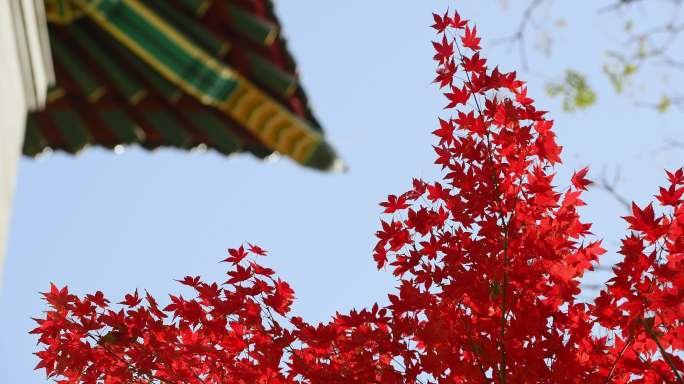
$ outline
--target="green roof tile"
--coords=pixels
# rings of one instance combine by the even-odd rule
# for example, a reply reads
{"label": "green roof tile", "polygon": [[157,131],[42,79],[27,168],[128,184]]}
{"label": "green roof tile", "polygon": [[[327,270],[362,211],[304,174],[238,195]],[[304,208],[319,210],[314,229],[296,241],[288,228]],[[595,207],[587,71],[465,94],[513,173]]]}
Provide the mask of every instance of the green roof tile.
{"label": "green roof tile", "polygon": [[206,28],[194,18],[188,16],[183,12],[160,2],[157,0],[143,0],[143,3],[154,10],[167,21],[175,27],[184,32],[195,41],[203,48],[212,55],[220,57],[224,56],[230,47],[229,43],[216,37]]}
{"label": "green roof tile", "polygon": [[51,45],[53,53],[69,75],[73,82],[77,84],[89,101],[94,101],[101,97],[105,90],[102,84],[91,74],[74,53],[67,48],[60,39],[55,38],[51,38]]}
{"label": "green roof tile", "polygon": [[192,139],[188,132],[183,128],[182,124],[167,111],[161,110],[148,110],[143,113],[144,118],[164,139],[169,145],[180,148],[189,148],[192,144]]}
{"label": "green roof tile", "polygon": [[23,153],[34,156],[42,152],[47,145],[47,143],[42,134],[40,130],[40,126],[36,119],[35,115],[28,115],[27,120],[25,138],[23,146]]}
{"label": "green roof tile", "polygon": [[67,150],[72,153],[76,153],[85,147],[90,142],[88,131],[86,127],[76,111],[68,109],[58,109],[50,112],[50,117],[59,130],[65,142]]}
{"label": "green roof tile", "polygon": [[197,127],[207,135],[213,146],[222,153],[229,154],[237,151],[241,149],[243,145],[242,141],[233,131],[230,127],[232,124],[227,122],[225,118],[219,118],[214,111],[198,110],[186,110],[183,114]]}
{"label": "green roof tile", "polygon": [[259,55],[252,52],[248,52],[247,55],[252,73],[257,80],[272,91],[284,97],[288,97],[293,94],[297,87],[297,81],[295,77],[287,73],[263,58]]}
{"label": "green roof tile", "polygon": [[123,109],[116,108],[99,111],[99,116],[107,125],[110,130],[119,140],[123,144],[137,143],[144,139],[144,134],[140,128],[135,123],[132,119]]}
{"label": "green roof tile", "polygon": [[177,0],[181,6],[190,11],[194,14],[200,16],[204,14],[211,4],[211,0]]}
{"label": "green roof tile", "polygon": [[142,84],[123,68],[117,65],[108,57],[106,52],[84,31],[77,25],[71,25],[69,29],[74,39],[89,55],[110,79],[112,84],[123,97],[128,101],[133,104],[137,103],[145,94],[145,90]]}
{"label": "green roof tile", "polygon": [[271,45],[278,35],[278,29],[276,25],[257,16],[247,11],[240,6],[230,3],[228,7],[231,13],[231,20],[234,28],[244,37],[256,43],[263,45]]}

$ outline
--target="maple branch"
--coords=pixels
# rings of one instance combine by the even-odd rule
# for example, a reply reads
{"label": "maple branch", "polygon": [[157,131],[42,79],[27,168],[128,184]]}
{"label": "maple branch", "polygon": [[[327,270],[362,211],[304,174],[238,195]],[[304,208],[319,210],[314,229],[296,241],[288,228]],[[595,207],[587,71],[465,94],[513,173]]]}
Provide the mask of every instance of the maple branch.
{"label": "maple branch", "polygon": [[[499,347],[501,351],[501,358],[499,372],[499,380],[501,384],[506,384],[506,370],[507,364],[506,360],[505,333],[507,305],[508,271],[507,273],[508,263],[508,223],[505,219],[502,210],[499,208],[498,215],[503,225],[504,238],[503,261],[503,275],[501,312],[501,319]],[[491,140],[491,132],[487,126],[485,139],[487,144],[488,154],[487,158],[490,166],[495,173],[492,174],[492,182],[494,186],[493,194],[496,201],[500,195],[498,177],[499,172],[495,169],[492,153]],[[459,55],[462,66],[464,63],[464,56],[461,51],[457,39],[452,35],[453,41]],[[482,119],[483,113],[478,101],[476,93],[472,92],[473,97],[479,116],[478,118]],[[467,82],[471,83],[469,71],[465,71]],[[535,0],[535,3],[540,3],[545,0]]]}
{"label": "maple branch", "polygon": [[665,361],[671,369],[677,379],[677,382],[681,384],[684,382],[678,370],[671,359],[669,355],[665,350],[659,340],[655,332],[649,325],[645,325],[645,329],[648,335],[653,339]]}
{"label": "maple branch", "polygon": [[504,231],[504,242],[503,247],[504,269],[503,277],[502,298],[502,311],[500,329],[501,357],[501,367],[499,371],[500,377],[500,383],[505,384],[506,382],[506,362],[505,333],[506,320],[507,304],[508,276],[507,268],[509,263],[508,256],[508,223],[506,223]]}
{"label": "maple branch", "polygon": [[661,377],[665,383],[671,384],[672,382],[659,370],[654,368],[650,362],[642,357],[640,353],[636,353],[636,355],[640,361],[644,364],[650,369],[654,371],[657,375]]}
{"label": "maple branch", "polygon": [[[393,358],[392,356],[392,361],[399,365],[404,371],[403,374],[405,375],[407,374],[407,370],[406,366],[400,361],[396,359],[398,358],[395,356]],[[420,378],[416,377],[415,380],[417,382],[420,384],[425,384]]]}
{"label": "maple branch", "polygon": [[478,364],[478,367],[483,376],[485,382],[486,382],[490,381],[486,374],[486,372],[483,366],[479,357],[479,355],[475,347],[475,343],[472,337],[472,336],[469,325],[468,324],[464,322],[465,327],[466,329],[466,333],[469,341],[469,345],[472,351],[475,356],[476,363]]}
{"label": "maple branch", "polygon": [[616,358],[611,367],[609,371],[608,375],[606,379],[605,384],[608,384],[612,378],[613,373],[619,361],[622,357],[626,351],[629,346],[631,345],[634,340],[635,336],[632,336],[629,340],[624,346]]}

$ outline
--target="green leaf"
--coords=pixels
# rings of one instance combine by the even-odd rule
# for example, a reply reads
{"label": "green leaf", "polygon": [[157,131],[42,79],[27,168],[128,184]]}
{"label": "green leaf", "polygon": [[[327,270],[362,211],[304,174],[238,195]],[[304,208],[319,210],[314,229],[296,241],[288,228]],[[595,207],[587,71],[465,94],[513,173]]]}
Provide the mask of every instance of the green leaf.
{"label": "green leaf", "polygon": [[547,94],[551,97],[561,96],[563,98],[562,103],[564,111],[569,112],[574,112],[580,109],[585,109],[594,104],[597,99],[596,93],[589,85],[584,75],[576,71],[570,69],[566,71],[564,80],[560,83],[549,83],[546,87]]}
{"label": "green leaf", "polygon": [[667,112],[670,106],[671,106],[672,100],[667,96],[663,95],[660,100],[656,107],[658,111],[658,112],[663,113]]}

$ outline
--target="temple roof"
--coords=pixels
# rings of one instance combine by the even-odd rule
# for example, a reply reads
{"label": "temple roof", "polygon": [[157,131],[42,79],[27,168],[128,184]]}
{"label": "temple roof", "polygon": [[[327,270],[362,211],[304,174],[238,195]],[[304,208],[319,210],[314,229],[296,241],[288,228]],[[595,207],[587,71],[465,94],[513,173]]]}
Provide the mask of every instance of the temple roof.
{"label": "temple roof", "polygon": [[263,158],[276,151],[306,166],[323,170],[339,168],[341,163],[331,146],[325,140],[323,131],[308,105],[307,97],[298,80],[295,63],[290,54],[269,0],[46,0],[50,40],[57,82],[49,91],[46,109],[28,114],[24,150],[25,155],[34,156],[48,148],[75,153],[89,145],[117,148],[122,145],[137,144],[148,149],[164,146],[185,149],[204,146],[224,154],[246,151]]}

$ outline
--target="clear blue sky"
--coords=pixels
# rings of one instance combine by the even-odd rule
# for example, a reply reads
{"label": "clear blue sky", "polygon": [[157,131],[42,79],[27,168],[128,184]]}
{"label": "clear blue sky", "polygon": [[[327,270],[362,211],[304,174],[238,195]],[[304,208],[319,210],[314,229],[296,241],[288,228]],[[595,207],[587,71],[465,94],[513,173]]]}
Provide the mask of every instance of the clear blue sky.
{"label": "clear blue sky", "polygon": [[[314,108],[328,135],[352,170],[345,174],[322,174],[302,168],[285,159],[267,165],[246,154],[227,158],[211,153],[190,153],[169,149],[151,152],[129,147],[121,156],[94,147],[75,157],[59,153],[36,160],[21,160],[3,288],[0,294],[0,383],[45,383],[44,372],[33,372],[36,339],[27,333],[34,325],[30,317],[40,316],[44,306],[37,292],[47,290],[51,281],[80,293],[99,290],[118,302],[125,292],[145,288],[160,297],[183,290],[172,280],[190,274],[213,280],[223,280],[225,248],[252,241],[271,251],[267,263],[294,286],[298,299],[293,311],[311,321],[325,321],[338,309],[342,311],[384,300],[394,283],[388,271],[376,271],[370,255],[380,216],[379,202],[388,194],[405,191],[413,176],[435,177],[430,134],[445,103],[431,82],[433,77],[431,11],[455,6],[478,25],[487,57],[507,70],[520,67],[516,53],[491,44],[492,39],[510,34],[518,26],[521,2],[505,11],[498,2],[474,1],[350,1],[344,2],[279,0],[276,7]],[[565,146],[564,165],[558,168],[560,186],[567,185],[571,171],[590,164],[594,177],[620,163],[624,180],[620,185],[625,195],[642,203],[650,198],[664,179],[662,169],[682,166],[682,151],[661,151],[664,139],[682,134],[682,113],[659,114],[633,105],[629,98],[615,98],[599,66],[603,51],[622,43],[617,18],[597,16],[596,8],[578,8],[578,2],[557,2],[546,20],[567,19],[567,26],[557,30],[552,60],[532,53],[533,73],[522,73],[540,107],[552,111],[560,143]],[[585,113],[563,114],[559,102],[544,96],[544,77],[560,73],[569,66],[586,72],[599,93],[598,105]],[[606,240],[608,263],[625,226],[618,216],[625,214],[622,207],[600,190],[589,192],[585,219],[595,223],[594,233]],[[654,83],[662,81],[656,74],[644,78]],[[665,10],[648,11],[654,19]],[[592,277],[593,281],[607,278],[605,273]],[[649,91],[635,85],[633,93]]]}

